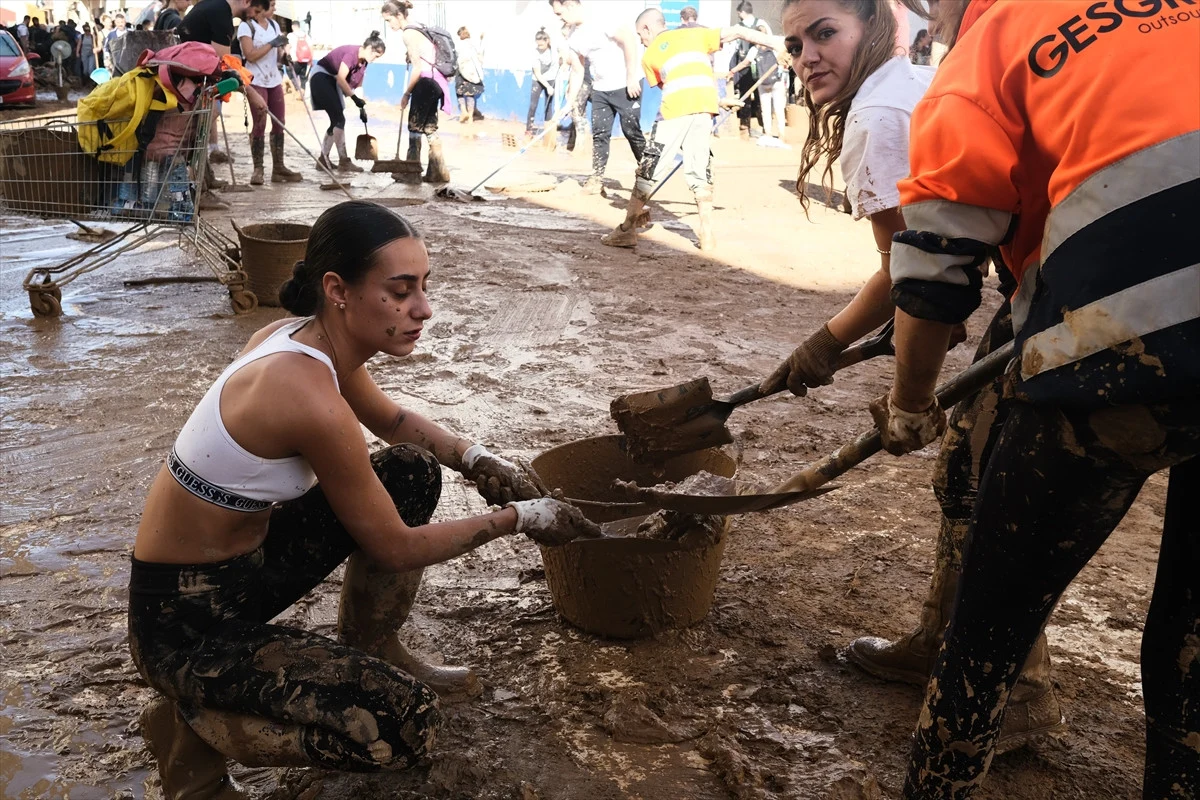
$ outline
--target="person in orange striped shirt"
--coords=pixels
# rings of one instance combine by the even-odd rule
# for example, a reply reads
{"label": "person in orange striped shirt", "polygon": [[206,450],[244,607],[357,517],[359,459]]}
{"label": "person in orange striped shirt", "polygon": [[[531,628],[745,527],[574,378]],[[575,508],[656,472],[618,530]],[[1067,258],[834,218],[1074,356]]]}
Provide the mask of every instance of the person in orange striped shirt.
{"label": "person in orange striped shirt", "polygon": [[646,202],[655,186],[671,172],[677,154],[682,154],[684,176],[695,197],[700,217],[699,244],[703,251],[716,247],[711,224],[713,198],[710,141],[714,117],[718,112],[718,100],[711,58],[721,47],[721,29],[699,27],[668,30],[662,11],[650,7],[637,16],[635,28],[646,50],[642,60],[643,70],[649,85],[662,87],[663,94],[660,112],[638,167],[635,187],[626,210],[626,219],[615,229],[600,240],[608,246],[633,248],[637,242],[637,232]]}

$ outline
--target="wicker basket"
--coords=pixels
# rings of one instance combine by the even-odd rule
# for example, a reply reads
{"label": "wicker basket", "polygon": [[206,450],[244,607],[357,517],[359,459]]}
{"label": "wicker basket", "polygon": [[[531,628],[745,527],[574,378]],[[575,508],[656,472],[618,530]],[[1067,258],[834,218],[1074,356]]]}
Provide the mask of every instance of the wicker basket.
{"label": "wicker basket", "polygon": [[303,224],[282,222],[271,222],[248,225],[241,227],[233,223],[239,237],[243,268],[249,279],[249,288],[257,297],[260,305],[279,306],[278,292],[283,283],[292,276],[295,263],[304,258],[311,226]]}

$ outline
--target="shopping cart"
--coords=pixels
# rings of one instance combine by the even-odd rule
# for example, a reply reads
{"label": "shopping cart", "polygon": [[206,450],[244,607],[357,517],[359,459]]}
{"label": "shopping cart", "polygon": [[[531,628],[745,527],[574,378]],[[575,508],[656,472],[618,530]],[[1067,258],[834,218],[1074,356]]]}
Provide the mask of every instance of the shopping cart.
{"label": "shopping cart", "polygon": [[[71,113],[0,122],[0,210],[72,221],[81,229],[71,237],[97,244],[58,265],[33,267],[23,281],[33,313],[41,318],[61,315],[61,287],[160,237],[175,235],[181,248],[198,256],[229,291],[235,313],[247,313],[257,308],[258,300],[248,288],[237,243],[200,217],[198,205],[201,186],[207,163],[208,140],[213,119],[214,90],[207,90],[191,111],[178,109],[162,114],[153,140],[137,148],[125,164],[108,163],[85,153],[79,145],[80,126],[109,124],[113,121],[81,122]],[[126,223],[122,231],[95,227],[97,223]]]}

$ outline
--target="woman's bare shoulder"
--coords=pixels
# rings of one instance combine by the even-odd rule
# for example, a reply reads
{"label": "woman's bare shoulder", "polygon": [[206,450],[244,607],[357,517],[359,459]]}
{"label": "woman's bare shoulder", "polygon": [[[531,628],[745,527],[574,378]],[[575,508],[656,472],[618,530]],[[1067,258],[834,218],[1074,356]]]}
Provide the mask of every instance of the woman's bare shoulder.
{"label": "woman's bare shoulder", "polygon": [[271,323],[255,332],[250,338],[239,355],[244,355],[256,347],[272,334],[284,326],[291,323],[297,322],[300,319],[296,317],[286,317]]}

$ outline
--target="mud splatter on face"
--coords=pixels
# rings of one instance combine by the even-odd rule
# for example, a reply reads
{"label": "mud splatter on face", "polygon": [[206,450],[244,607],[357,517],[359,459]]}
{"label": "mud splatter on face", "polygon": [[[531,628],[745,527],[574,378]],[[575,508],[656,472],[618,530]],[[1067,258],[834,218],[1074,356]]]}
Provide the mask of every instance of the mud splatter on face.
{"label": "mud splatter on face", "polygon": [[396,330],[396,326],[392,326],[387,329],[386,334],[390,337],[394,337]]}

